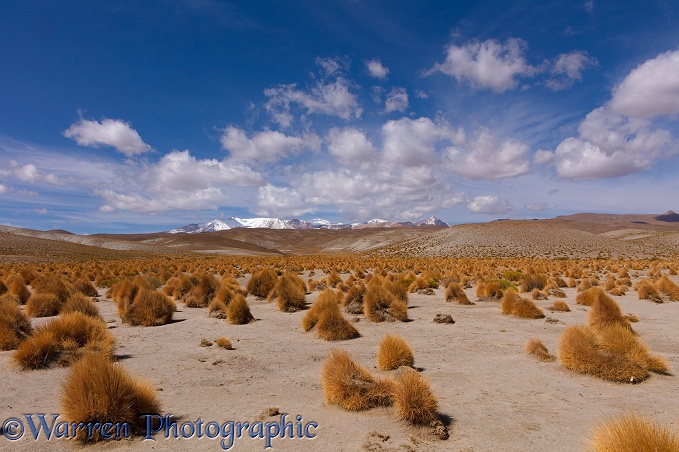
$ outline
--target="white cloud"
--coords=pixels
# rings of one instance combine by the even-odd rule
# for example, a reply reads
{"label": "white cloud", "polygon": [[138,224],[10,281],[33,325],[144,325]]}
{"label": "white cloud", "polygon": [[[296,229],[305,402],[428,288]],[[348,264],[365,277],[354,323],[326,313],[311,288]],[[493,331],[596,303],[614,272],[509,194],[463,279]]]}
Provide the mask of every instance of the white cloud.
{"label": "white cloud", "polygon": [[258,215],[273,216],[297,216],[314,211],[304,200],[301,195],[291,188],[285,187],[279,187],[269,184],[259,188],[257,199],[257,208],[256,212]]}
{"label": "white cloud", "polygon": [[404,112],[408,107],[408,95],[406,89],[401,87],[394,87],[387,96],[385,103],[385,110],[387,113],[397,111]]}
{"label": "white cloud", "polygon": [[39,215],[45,215],[49,213],[47,208],[38,208],[34,211]]}
{"label": "white cloud", "polygon": [[544,210],[548,208],[548,205],[545,203],[530,203],[524,205],[524,208],[529,211],[540,211]]}
{"label": "white cloud", "polygon": [[525,42],[515,38],[508,38],[504,44],[492,39],[481,42],[473,41],[461,46],[451,44],[446,49],[446,60],[442,63],[437,63],[427,73],[441,72],[455,77],[459,83],[465,81],[477,88],[488,88],[500,93],[518,86],[518,78],[524,76],[530,76],[536,73],[536,68],[529,65],[524,57]]}
{"label": "white cloud", "polygon": [[276,131],[267,130],[255,133],[250,139],[242,129],[229,125],[224,131],[221,140],[222,147],[229,152],[231,161],[257,161],[272,162],[298,154],[305,150],[319,151],[321,140],[314,134],[309,134],[302,136],[292,136]]}
{"label": "white cloud", "polygon": [[327,146],[330,153],[337,158],[340,163],[349,166],[356,164],[358,162],[364,162],[373,161],[376,157],[376,151],[372,143],[362,131],[354,128],[331,128],[326,137]]}
{"label": "white cloud", "polygon": [[468,210],[473,213],[492,214],[501,214],[510,212],[512,209],[510,204],[505,200],[500,200],[495,196],[485,195],[483,196],[477,196],[467,203]]}
{"label": "white cloud", "polygon": [[8,193],[11,190],[5,185],[0,183],[0,195]]}
{"label": "white cloud", "polygon": [[63,186],[64,182],[59,179],[55,174],[44,174],[40,173],[35,165],[31,164],[27,164],[19,167],[16,161],[12,161],[13,170],[14,174],[19,180],[33,184],[36,183],[43,183],[56,186]]}
{"label": "white cloud", "polygon": [[589,67],[594,66],[598,64],[596,59],[589,56],[587,52],[583,51],[573,51],[575,52],[566,53],[559,55],[555,60],[551,69],[551,78],[547,80],[546,85],[553,90],[561,90],[571,87],[576,80],[581,80],[583,71]]}
{"label": "white cloud", "polygon": [[552,152],[541,150],[535,154],[535,163],[553,165],[559,176],[571,179],[600,179],[624,176],[648,169],[658,160],[677,153],[679,144],[671,132],[661,127],[662,122],[651,120],[677,116],[679,112],[679,63],[679,51],[662,54],[645,62],[632,71],[614,90],[611,101],[589,113],[578,127],[579,136],[566,138]]}
{"label": "white cloud", "polygon": [[438,163],[440,158],[436,151],[436,143],[442,139],[451,140],[459,139],[458,134],[447,126],[434,123],[430,118],[422,117],[417,119],[403,118],[386,122],[382,127],[383,139],[383,154],[386,162],[399,164],[409,167],[424,165],[432,165]]}
{"label": "white cloud", "polygon": [[648,60],[633,70],[613,91],[613,97],[609,103],[610,110],[616,114],[636,118],[644,118],[649,119],[661,116],[671,116],[679,114],[679,50],[663,53],[652,59]]}
{"label": "white cloud", "polygon": [[418,89],[415,90],[415,95],[417,98],[424,99],[428,99],[429,97],[429,96],[425,91]]}
{"label": "white cloud", "polygon": [[594,1],[592,0],[586,0],[583,6],[586,11],[591,14],[593,12],[594,6]]}
{"label": "white cloud", "polygon": [[390,72],[388,68],[382,64],[380,60],[376,59],[372,59],[364,63],[366,67],[372,77],[380,79],[385,79]]}
{"label": "white cloud", "polygon": [[341,57],[330,58],[330,57],[325,58],[317,57],[315,61],[324,71],[326,76],[334,75],[345,70],[350,66],[351,62],[348,57],[339,58]]}
{"label": "white cloud", "polygon": [[296,89],[296,84],[280,85],[274,88],[267,89],[263,92],[269,98],[265,105],[266,110],[271,114],[274,121],[284,127],[288,127],[292,124],[293,118],[291,111],[291,104],[299,105],[307,114],[321,114],[338,117],[347,120],[360,118],[363,111],[359,104],[357,97],[350,91],[351,85],[344,77],[337,77],[335,81],[329,82],[319,81],[310,91],[306,92]]}
{"label": "white cloud", "polygon": [[481,129],[472,140],[467,140],[459,145],[450,147],[445,150],[446,167],[452,171],[468,179],[477,179],[496,180],[524,175],[530,171],[530,166],[526,156],[529,146],[521,141],[514,139],[507,139],[498,145],[496,139],[489,129]]}
{"label": "white cloud", "polygon": [[105,118],[100,122],[93,120],[89,120],[81,119],[77,122],[73,124],[64,132],[64,136],[73,139],[81,146],[88,146],[97,148],[103,145],[113,147],[125,155],[130,156],[150,151],[151,146],[143,142],[137,131],[131,128],[130,124],[121,120],[109,119]]}

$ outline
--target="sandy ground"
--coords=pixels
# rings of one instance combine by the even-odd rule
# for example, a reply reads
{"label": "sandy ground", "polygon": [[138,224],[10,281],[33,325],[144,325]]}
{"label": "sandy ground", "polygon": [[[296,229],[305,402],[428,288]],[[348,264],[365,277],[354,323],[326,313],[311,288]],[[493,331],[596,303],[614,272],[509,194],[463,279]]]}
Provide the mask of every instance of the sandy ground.
{"label": "sandy ground", "polygon": [[[612,383],[567,371],[557,363],[542,363],[522,351],[527,338],[539,337],[553,354],[557,354],[560,334],[567,325],[586,323],[587,309],[575,304],[575,289],[566,289],[571,312],[544,312],[561,322],[555,324],[501,315],[498,302],[485,301],[469,307],[445,302],[443,288],[430,295],[410,294],[409,322],[371,323],[362,317],[356,325],[362,336],[354,340],[332,343],[318,339],[313,332],[303,333],[300,323],[304,313],[280,313],[274,304],[247,297],[257,322],[238,326],[207,316],[207,309],[190,309],[179,303],[174,323],[159,327],[132,327],[121,323],[113,302],[103,299],[97,304],[117,340],[120,363],[134,375],[150,379],[157,387],[164,414],[173,413],[180,422],[253,422],[267,407],[275,407],[292,417],[301,415],[304,423],[317,422],[315,439],[275,438],[272,443],[273,450],[369,450],[476,451],[583,450],[592,424],[627,411],[645,413],[677,430],[679,406],[676,402],[679,378],[654,374],[638,385]],[[439,401],[439,412],[450,420],[450,438],[444,442],[435,438],[428,429],[413,428],[398,420],[389,407],[356,413],[325,405],[320,378],[322,363],[332,348],[344,348],[359,362],[381,376],[389,373],[376,370],[376,357],[380,340],[388,333],[399,333],[413,347],[416,367],[428,378]],[[28,413],[59,413],[60,387],[69,370],[65,368],[23,372],[11,366],[11,352],[0,352],[0,421]],[[679,303],[658,304],[637,300],[635,291],[616,299],[625,313],[635,312],[641,320],[633,326],[650,350],[667,358],[674,373],[679,371],[679,337],[676,326]],[[202,438],[176,439],[157,435],[155,441],[136,438],[85,447],[89,450],[221,450],[219,439]],[[40,438],[38,444],[28,435],[13,443],[0,436],[0,450],[78,450],[84,448],[71,441]],[[265,451],[264,439],[251,439],[247,435],[236,440],[232,451]],[[233,342],[235,350],[199,346],[201,339],[213,340],[224,335]],[[451,314],[457,323],[451,325],[432,323],[436,313]],[[552,303],[552,299],[536,303],[544,309]],[[316,292],[306,297],[310,303],[318,296]],[[469,298],[475,300],[473,289],[467,290]],[[279,417],[268,417],[265,421],[276,421]]]}

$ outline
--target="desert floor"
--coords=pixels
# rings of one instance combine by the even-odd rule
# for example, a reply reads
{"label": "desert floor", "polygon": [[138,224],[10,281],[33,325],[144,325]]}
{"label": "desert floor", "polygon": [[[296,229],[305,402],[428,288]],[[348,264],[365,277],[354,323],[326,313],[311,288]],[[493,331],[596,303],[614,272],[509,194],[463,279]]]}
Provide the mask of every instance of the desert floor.
{"label": "desert floor", "polygon": [[[258,320],[248,325],[235,325],[207,316],[207,309],[190,309],[179,303],[174,323],[158,327],[132,327],[121,322],[113,302],[102,297],[97,305],[116,338],[119,361],[133,375],[150,379],[157,388],[164,414],[172,413],[180,422],[253,422],[271,406],[291,418],[301,414],[304,423],[317,422],[316,438],[273,438],[272,450],[376,450],[532,451],[545,450],[576,451],[585,449],[591,426],[608,418],[629,411],[647,414],[676,430],[679,414],[678,402],[679,380],[675,375],[653,375],[641,384],[616,384],[565,370],[558,362],[544,363],[525,353],[522,346],[530,338],[539,338],[556,356],[560,335],[567,325],[587,323],[587,308],[575,304],[575,289],[565,289],[571,312],[550,312],[545,309],[556,299],[535,302],[557,323],[501,315],[498,301],[483,301],[469,307],[446,302],[443,287],[432,295],[410,294],[409,322],[373,323],[358,315],[361,338],[340,342],[325,342],[299,326],[305,312],[281,313],[274,304],[248,296],[251,311]],[[450,439],[438,440],[428,428],[414,428],[397,419],[391,407],[361,412],[350,412],[325,404],[320,375],[323,362],[333,348],[346,349],[353,358],[379,375],[389,374],[376,369],[376,357],[380,341],[388,333],[397,333],[406,339],[415,353],[415,364],[427,378],[439,402],[439,413],[449,420]],[[1,421],[28,413],[59,413],[60,388],[70,369],[64,368],[22,372],[11,364],[12,352],[0,352],[0,376],[4,388],[0,396]],[[679,333],[676,326],[679,303],[658,304],[637,299],[636,291],[616,298],[624,313],[635,312],[640,321],[632,325],[651,352],[667,357],[673,372],[679,372]],[[177,439],[156,435],[156,441],[134,438],[83,447],[72,441],[41,438],[38,443],[28,434],[14,443],[0,436],[0,450],[221,450],[220,439],[201,438]],[[238,437],[231,450],[246,451],[266,450],[263,438]],[[236,350],[200,346],[201,338],[212,341],[221,336],[229,337]],[[437,313],[452,314],[456,324],[438,324],[431,321]],[[476,299],[473,288],[466,290],[470,300]],[[278,420],[278,416],[264,418],[264,422]],[[306,296],[311,303],[319,292]]]}

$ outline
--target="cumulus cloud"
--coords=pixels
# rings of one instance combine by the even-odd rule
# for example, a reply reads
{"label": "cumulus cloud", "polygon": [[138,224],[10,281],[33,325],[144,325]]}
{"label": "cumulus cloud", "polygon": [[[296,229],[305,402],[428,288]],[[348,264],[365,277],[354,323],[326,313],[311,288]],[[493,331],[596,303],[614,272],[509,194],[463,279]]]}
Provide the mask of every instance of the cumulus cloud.
{"label": "cumulus cloud", "polygon": [[499,199],[495,196],[489,195],[484,195],[475,197],[467,203],[468,210],[473,213],[492,214],[502,214],[510,212],[512,208],[508,201]]}
{"label": "cumulus cloud", "polygon": [[492,39],[481,42],[473,41],[461,46],[451,44],[446,49],[446,60],[442,63],[436,63],[426,74],[439,72],[455,77],[458,82],[466,82],[477,88],[484,89],[490,89],[500,93],[518,86],[520,77],[533,75],[538,70],[528,64],[524,56],[526,44],[522,39],[510,38],[503,43]]}
{"label": "cumulus cloud", "polygon": [[408,95],[406,89],[401,87],[394,87],[387,96],[385,103],[385,110],[387,113],[396,111],[403,112],[408,108]]}
{"label": "cumulus cloud", "polygon": [[255,133],[250,139],[242,129],[229,125],[224,131],[220,140],[223,148],[229,152],[230,159],[234,161],[257,161],[272,162],[298,154],[305,150],[319,151],[321,140],[314,134],[309,134],[302,136],[294,136],[275,131],[267,130]]}
{"label": "cumulus cloud", "polygon": [[331,128],[326,137],[327,148],[330,154],[336,157],[341,164],[349,166],[361,162],[366,162],[373,161],[376,157],[376,151],[372,143],[361,130],[354,128]]}
{"label": "cumulus cloud", "polygon": [[159,162],[141,166],[129,165],[118,175],[124,179],[117,181],[116,188],[95,189],[95,194],[103,198],[105,203],[99,210],[103,212],[113,212],[118,210],[151,213],[178,209],[189,210],[215,210],[229,202],[235,201],[230,195],[240,187],[258,187],[264,184],[262,176],[245,165],[211,159],[197,159],[187,151],[172,151],[161,158]]}
{"label": "cumulus cloud", "polygon": [[298,89],[296,84],[281,85],[264,91],[265,95],[269,98],[264,107],[271,115],[274,121],[284,127],[290,127],[293,121],[292,106],[297,105],[307,114],[321,114],[338,117],[347,120],[360,118],[364,109],[359,105],[357,96],[351,92],[352,85],[345,78],[340,76],[333,81],[320,81],[307,92]]}
{"label": "cumulus cloud", "polygon": [[447,148],[444,153],[447,168],[456,173],[468,179],[478,179],[495,180],[520,176],[530,171],[530,166],[526,156],[529,146],[521,141],[514,139],[508,139],[498,144],[496,138],[489,129],[482,129],[470,140],[466,140],[458,145]]}
{"label": "cumulus cloud", "polygon": [[674,74],[679,73],[679,51],[664,53],[645,62],[632,71],[613,91],[612,99],[601,107],[595,109],[587,115],[578,128],[579,136],[566,138],[553,151],[539,150],[535,156],[535,163],[552,165],[561,177],[573,179],[599,179],[626,176],[649,168],[658,160],[677,153],[677,140],[670,131],[662,128],[662,119],[675,117],[679,112],[679,80]]}
{"label": "cumulus cloud", "polygon": [[131,127],[129,123],[121,120],[104,118],[101,122],[94,120],[86,120],[81,118],[79,121],[73,124],[63,133],[65,137],[73,139],[80,145],[98,148],[103,145],[112,147],[125,155],[130,156],[147,152],[151,150],[151,146],[143,142],[138,132]]}
{"label": "cumulus cloud", "polygon": [[32,184],[37,183],[42,183],[57,186],[62,186],[66,184],[54,174],[46,174],[39,172],[37,167],[33,164],[28,164],[21,166],[13,160],[10,165],[13,169],[13,173],[15,177],[24,182],[27,182]]}
{"label": "cumulus cloud", "polygon": [[583,51],[574,51],[576,52],[565,53],[558,56],[553,63],[551,70],[551,77],[547,80],[546,85],[553,90],[560,90],[568,88],[572,86],[576,80],[581,80],[583,71],[589,67],[595,66],[598,64],[596,59],[589,56],[587,52]]}
{"label": "cumulus cloud", "polygon": [[399,164],[409,167],[424,165],[432,165],[439,162],[440,157],[436,150],[436,144],[441,140],[457,140],[459,132],[454,131],[446,125],[437,124],[427,117],[423,117],[416,119],[404,118],[388,121],[382,126],[383,142],[383,155],[386,162]]}
{"label": "cumulus cloud", "polygon": [[8,193],[11,190],[5,185],[0,183],[0,195]]}
{"label": "cumulus cloud", "polygon": [[301,194],[297,193],[294,189],[287,187],[279,187],[269,184],[259,188],[257,199],[257,214],[269,216],[296,216],[305,214],[313,211],[303,199]]}
{"label": "cumulus cloud", "polygon": [[348,57],[334,57],[336,58],[327,57],[325,58],[317,57],[315,61],[317,65],[322,68],[326,76],[333,75],[346,70],[350,66],[351,62]]}
{"label": "cumulus cloud", "polygon": [[548,208],[548,205],[545,203],[530,203],[524,205],[524,208],[529,211],[540,211],[544,210]]}
{"label": "cumulus cloud", "polygon": [[372,59],[365,62],[365,66],[372,77],[380,79],[385,79],[390,72],[388,68],[382,64],[380,60],[376,59]]}

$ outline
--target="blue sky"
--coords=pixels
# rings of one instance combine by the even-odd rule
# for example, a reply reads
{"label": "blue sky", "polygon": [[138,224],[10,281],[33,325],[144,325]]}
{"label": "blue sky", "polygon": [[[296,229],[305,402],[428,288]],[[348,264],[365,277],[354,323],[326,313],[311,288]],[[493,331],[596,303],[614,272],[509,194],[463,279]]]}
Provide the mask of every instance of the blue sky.
{"label": "blue sky", "polygon": [[97,1],[72,2],[30,1],[0,3],[0,223],[38,229],[62,228],[78,233],[160,231],[188,223],[233,216],[269,216],[355,222],[377,218],[411,222],[433,214],[451,223],[488,221],[497,218],[546,218],[578,212],[653,213],[677,209],[679,162],[679,3],[672,1],[527,1],[449,2],[363,1],[233,2],[213,0]]}

